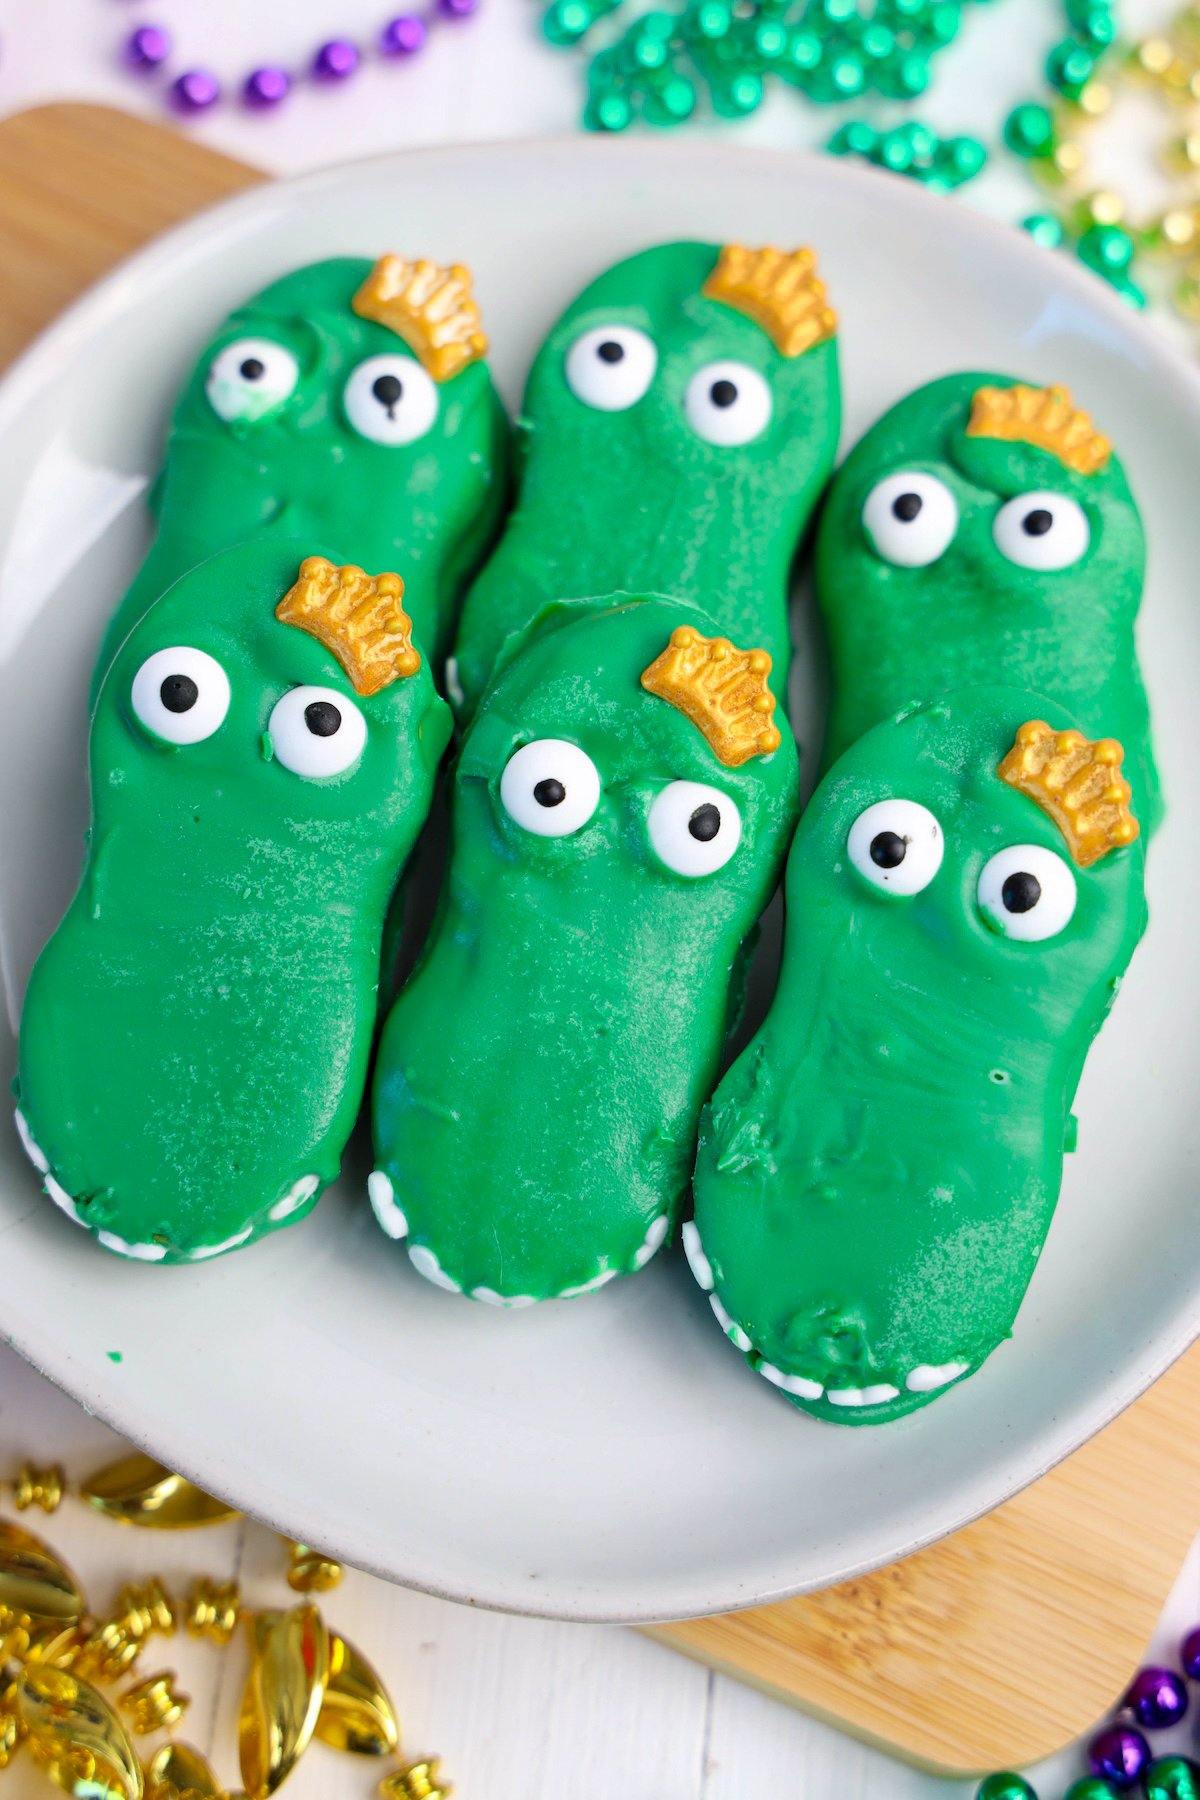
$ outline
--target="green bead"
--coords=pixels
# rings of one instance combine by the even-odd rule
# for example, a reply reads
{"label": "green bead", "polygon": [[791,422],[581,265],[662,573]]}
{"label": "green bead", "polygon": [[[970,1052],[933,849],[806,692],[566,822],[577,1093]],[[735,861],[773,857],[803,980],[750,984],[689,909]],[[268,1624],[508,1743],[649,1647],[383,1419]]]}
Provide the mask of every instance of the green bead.
{"label": "green bead", "polygon": [[911,167],[913,160],[912,148],[905,135],[900,132],[888,132],[879,144],[875,158],[879,165],[896,173],[907,173]]}
{"label": "green bead", "polygon": [[732,9],[726,0],[701,0],[701,4],[692,9],[685,22],[685,32],[690,37],[697,36],[703,39],[715,41],[724,37],[731,27],[733,18]]}
{"label": "green bead", "polygon": [[923,24],[923,35],[931,40],[931,47],[942,48],[952,43],[957,36],[961,25],[961,7],[953,0],[938,0],[937,4],[931,6]]}
{"label": "green bead", "polygon": [[1080,237],[1076,252],[1081,260],[1105,276],[1124,275],[1132,265],[1135,252],[1135,244],[1129,232],[1116,225],[1091,225]]}
{"label": "green bead", "polygon": [[547,40],[558,47],[566,46],[579,41],[594,22],[593,12],[586,0],[555,0],[544,15],[542,28]]}
{"label": "green bead", "polygon": [[857,0],[817,0],[816,10],[819,16],[832,25],[841,25],[855,18],[857,14]]}
{"label": "green bead", "polygon": [[975,1800],[1037,1800],[1036,1791],[1021,1775],[1010,1772],[998,1772],[985,1778],[976,1791]]}
{"label": "green bead", "polygon": [[1185,1756],[1170,1755],[1155,1759],[1147,1768],[1142,1778],[1145,1800],[1200,1800],[1200,1765]]}
{"label": "green bead", "polygon": [[1036,102],[1027,102],[1019,105],[1009,114],[1004,124],[1003,133],[1005,143],[1016,155],[1028,159],[1049,157],[1056,147],[1057,134],[1053,118],[1048,108]]}
{"label": "green bead", "polygon": [[1061,247],[1065,239],[1065,230],[1061,220],[1053,214],[1044,212],[1028,215],[1022,222],[1022,229],[1032,237],[1035,242],[1046,248],[1055,249]]}
{"label": "green bead", "polygon": [[831,62],[829,73],[833,87],[840,98],[851,98],[861,93],[866,85],[865,70],[861,58],[846,51]]}
{"label": "green bead", "polygon": [[715,112],[724,117],[743,117],[756,110],[763,98],[763,85],[761,77],[749,71],[742,71],[726,84],[714,85],[712,91],[712,103]]}
{"label": "green bead", "polygon": [[627,128],[632,121],[633,113],[632,107],[626,95],[615,92],[610,92],[590,98],[585,113],[584,122],[587,129],[611,132],[618,132]]}
{"label": "green bead", "polygon": [[757,24],[754,34],[754,47],[757,54],[764,62],[773,63],[781,59],[786,53],[788,46],[788,35],[783,24],[776,20],[762,20]]}
{"label": "green bead", "polygon": [[785,55],[783,72],[791,78],[802,78],[819,66],[821,58],[821,42],[813,32],[801,29],[791,31]]}
{"label": "green bead", "polygon": [[891,60],[880,69],[877,78],[877,84],[881,92],[895,98],[913,98],[924,92],[928,85],[931,73],[928,57],[919,51],[910,51]]}
{"label": "green bead", "polygon": [[1116,20],[1106,0],[1066,0],[1065,12],[1068,25],[1075,36],[1098,48],[1106,48],[1116,40]]}
{"label": "green bead", "polygon": [[935,174],[944,179],[949,186],[957,187],[977,177],[987,162],[987,153],[983,144],[973,138],[961,136],[944,141],[939,147],[935,161]]}
{"label": "green bead", "polygon": [[1087,1776],[1071,1784],[1064,1796],[1064,1800],[1120,1800],[1119,1790],[1112,1784],[1103,1778]]}
{"label": "green bead", "polygon": [[895,34],[885,25],[872,20],[858,36],[858,47],[863,57],[872,62],[883,61],[894,55],[896,46]]}
{"label": "green bead", "polygon": [[826,149],[833,154],[872,157],[879,141],[879,134],[873,126],[865,121],[849,121],[840,127],[827,142]]}
{"label": "green bead", "polygon": [[1076,99],[1096,71],[1096,55],[1089,47],[1072,38],[1067,38],[1060,41],[1050,52],[1046,64],[1046,77],[1052,87],[1069,99]]}
{"label": "green bead", "polygon": [[673,73],[668,80],[647,93],[644,104],[645,117],[652,123],[664,126],[672,126],[686,121],[694,112],[697,99],[695,88],[685,77]]}

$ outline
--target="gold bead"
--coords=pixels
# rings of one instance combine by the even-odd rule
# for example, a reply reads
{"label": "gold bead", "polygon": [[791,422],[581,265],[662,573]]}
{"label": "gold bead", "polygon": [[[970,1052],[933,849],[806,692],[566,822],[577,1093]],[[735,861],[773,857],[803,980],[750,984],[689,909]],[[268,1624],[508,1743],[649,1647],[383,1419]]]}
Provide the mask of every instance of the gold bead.
{"label": "gold bead", "polygon": [[42,1468],[27,1461],[22,1464],[14,1484],[14,1500],[18,1511],[24,1511],[35,1504],[48,1514],[56,1511],[63,1497],[65,1478],[63,1469],[57,1464]]}
{"label": "gold bead", "polygon": [[323,1704],[330,1663],[329,1635],[317,1607],[305,1603],[285,1613],[261,1613],[253,1618],[251,1667],[243,1693],[239,1719],[239,1754],[242,1779],[251,1800],[265,1800],[280,1787],[310,1745]]}
{"label": "gold bead", "polygon": [[1164,145],[1161,152],[1161,161],[1167,172],[1177,174],[1195,174],[1200,168],[1200,132],[1190,131],[1169,139]]}
{"label": "gold bead", "polygon": [[15,1705],[15,1699],[11,1691],[0,1698],[0,1771],[7,1767],[19,1745],[22,1735],[20,1722],[15,1710],[9,1710],[10,1701]]}
{"label": "gold bead", "polygon": [[338,1634],[331,1632],[328,1680],[315,1734],[336,1750],[362,1755],[383,1756],[397,1751],[400,1733],[394,1706],[378,1674],[362,1654]]}
{"label": "gold bead", "polygon": [[190,1745],[173,1741],[160,1746],[145,1767],[146,1788],[144,1800],[224,1800],[223,1791],[206,1759]]}
{"label": "gold bead", "polygon": [[440,1759],[435,1757],[413,1763],[380,1781],[379,1792],[388,1800],[446,1800],[453,1791],[451,1784],[443,1781],[439,1772]]}
{"label": "gold bead", "polygon": [[1193,264],[1180,276],[1172,291],[1172,302],[1175,308],[1182,316],[1191,321],[1200,322],[1200,265]]}
{"label": "gold bead", "polygon": [[112,1622],[122,1624],[130,1636],[142,1641],[154,1634],[169,1636],[175,1633],[178,1622],[176,1604],[158,1576],[152,1576],[143,1584],[128,1584],[120,1590]]}
{"label": "gold bead", "polygon": [[1066,140],[1056,146],[1051,159],[1058,174],[1064,179],[1069,179],[1079,174],[1083,168],[1084,158],[1082,146],[1071,140]]}
{"label": "gold bead", "polygon": [[287,1574],[288,1585],[295,1591],[301,1593],[314,1593],[327,1592],[340,1584],[344,1575],[343,1565],[300,1541],[284,1540],[289,1544],[290,1564]]}
{"label": "gold bead", "polygon": [[138,1735],[145,1735],[174,1726],[183,1716],[190,1704],[190,1696],[175,1691],[174,1684],[176,1678],[173,1672],[164,1671],[140,1682],[120,1696],[120,1704],[129,1716]]}
{"label": "gold bead", "polygon": [[1079,229],[1085,229],[1091,225],[1116,225],[1121,223],[1125,217],[1126,209],[1123,197],[1113,190],[1097,190],[1081,200],[1072,212]]}
{"label": "gold bead", "polygon": [[140,1655],[143,1646],[141,1638],[131,1635],[121,1621],[106,1621],[93,1624],[82,1638],[71,1661],[71,1668],[89,1680],[114,1681],[130,1671]]}
{"label": "gold bead", "polygon": [[1152,228],[1152,237],[1156,247],[1160,247],[1168,255],[1176,256],[1190,253],[1200,239],[1200,216],[1194,207],[1177,207],[1167,210]]}
{"label": "gold bead", "polygon": [[206,1577],[198,1577],[193,1584],[186,1602],[185,1625],[189,1636],[206,1638],[220,1646],[228,1644],[237,1626],[240,1607],[240,1591],[237,1583],[220,1584]]}
{"label": "gold bead", "polygon": [[42,1541],[20,1527],[0,1520],[0,1613],[25,1614],[36,1623],[70,1624],[80,1618],[86,1609],[82,1588],[70,1571]]}
{"label": "gold bead", "polygon": [[1176,55],[1173,45],[1168,38],[1151,36],[1137,44],[1132,54],[1132,66],[1136,72],[1153,81],[1162,81],[1175,60]]}
{"label": "gold bead", "polygon": [[218,1523],[241,1516],[233,1509],[150,1458],[139,1453],[133,1453],[93,1473],[80,1486],[81,1497],[95,1510],[119,1522],[160,1529],[182,1529]]}
{"label": "gold bead", "polygon": [[1097,119],[1108,113],[1112,106],[1113,94],[1111,86],[1098,78],[1092,78],[1080,92],[1074,104],[1088,119]]}
{"label": "gold bead", "polygon": [[144,1779],[127,1731],[102,1693],[70,1672],[27,1663],[16,1684],[17,1707],[32,1758],[58,1786],[75,1796],[89,1795],[98,1800],[141,1800]]}

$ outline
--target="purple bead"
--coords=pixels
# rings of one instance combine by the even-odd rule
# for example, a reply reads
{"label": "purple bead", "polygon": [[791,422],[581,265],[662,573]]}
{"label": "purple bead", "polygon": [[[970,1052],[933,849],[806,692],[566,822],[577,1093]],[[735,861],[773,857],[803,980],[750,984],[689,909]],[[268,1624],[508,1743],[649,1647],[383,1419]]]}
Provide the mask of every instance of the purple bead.
{"label": "purple bead", "polygon": [[319,48],[313,60],[312,69],[314,76],[319,80],[333,82],[344,80],[356,72],[360,61],[360,53],[356,45],[348,40],[333,39],[327,42]]}
{"label": "purple bead", "polygon": [[1200,1625],[1197,1625],[1185,1636],[1180,1649],[1181,1661],[1186,1674],[1194,1680],[1200,1680]]}
{"label": "purple bead", "polygon": [[453,20],[463,19],[471,16],[477,10],[478,0],[438,0],[438,9],[443,17]]}
{"label": "purple bead", "polygon": [[276,66],[266,66],[255,69],[247,76],[242,90],[244,103],[251,108],[264,109],[273,107],[285,99],[290,90],[291,80],[286,71]]}
{"label": "purple bead", "polygon": [[221,91],[219,82],[211,72],[197,69],[186,71],[171,84],[170,93],[171,104],[182,114],[195,114],[208,109],[219,100]]}
{"label": "purple bead", "polygon": [[1149,1745],[1141,1732],[1130,1727],[1115,1725],[1102,1730],[1094,1737],[1088,1748],[1088,1766],[1093,1776],[1105,1779],[1121,1790],[1131,1787],[1146,1767],[1151,1757]]}
{"label": "purple bead", "polygon": [[421,50],[426,40],[427,30],[424,20],[416,15],[400,15],[390,20],[382,29],[379,42],[382,53],[388,56],[404,57],[414,54]]}
{"label": "purple bead", "polygon": [[171,38],[165,30],[155,25],[144,25],[135,29],[126,41],[124,48],[124,60],[129,67],[143,71],[154,70],[167,60],[172,50]]}
{"label": "purple bead", "polygon": [[1164,1667],[1152,1666],[1141,1670],[1134,1680],[1123,1703],[1134,1715],[1139,1725],[1148,1730],[1166,1729],[1178,1723],[1187,1712],[1189,1695],[1182,1679],[1174,1670]]}

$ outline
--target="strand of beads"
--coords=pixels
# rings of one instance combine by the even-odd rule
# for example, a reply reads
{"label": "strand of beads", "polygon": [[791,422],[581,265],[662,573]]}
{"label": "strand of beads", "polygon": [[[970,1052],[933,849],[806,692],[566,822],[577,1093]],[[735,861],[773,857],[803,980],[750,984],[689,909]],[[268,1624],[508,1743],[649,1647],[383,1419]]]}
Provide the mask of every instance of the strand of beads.
{"label": "strand of beads", "polygon": [[[1136,1791],[1145,1800],[1200,1800],[1200,1765],[1184,1755],[1154,1756],[1146,1734],[1168,1729],[1180,1723],[1189,1709],[1189,1692],[1183,1676],[1174,1669],[1156,1665],[1143,1668],[1130,1685],[1115,1719],[1094,1735],[1087,1748],[1088,1773],[1069,1787],[1063,1800],[1117,1800]],[[1035,1789],[1022,1775],[1006,1771],[988,1775],[976,1790],[976,1800],[1039,1800]],[[1200,1625],[1187,1634],[1179,1649],[1184,1672],[1192,1681],[1200,1680]]]}
{"label": "strand of beads", "polygon": [[888,171],[909,176],[935,192],[951,191],[977,176],[986,164],[987,152],[981,141],[969,136],[940,137],[922,123],[911,121],[888,130],[878,130],[868,122],[859,120],[843,124],[826,143],[829,153],[859,158]]}
{"label": "strand of beads", "polygon": [[[425,11],[395,15],[385,22],[367,49],[348,37],[329,38],[317,46],[298,71],[273,61],[260,65],[232,85],[244,107],[261,112],[278,106],[301,80],[325,87],[340,85],[357,73],[369,55],[383,62],[408,61],[424,47],[431,29],[439,22],[465,20],[477,10],[480,0],[432,0]],[[166,78],[174,46],[169,32],[160,25],[147,23],[138,26],[125,37],[120,54],[126,67],[144,77]],[[192,116],[209,111],[222,100],[225,90],[219,77],[206,67],[189,67],[167,81],[164,91],[167,101],[179,115]]]}

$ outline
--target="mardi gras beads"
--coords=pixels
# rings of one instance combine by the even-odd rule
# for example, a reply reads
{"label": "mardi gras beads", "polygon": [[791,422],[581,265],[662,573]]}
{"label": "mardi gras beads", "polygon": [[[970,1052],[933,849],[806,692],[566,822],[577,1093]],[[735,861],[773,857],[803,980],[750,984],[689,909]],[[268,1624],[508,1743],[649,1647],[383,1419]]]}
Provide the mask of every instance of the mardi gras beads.
{"label": "mardi gras beads", "polygon": [[939,137],[925,126],[913,121],[882,132],[865,121],[852,121],[839,128],[825,146],[830,153],[858,157],[891,172],[908,175],[934,191],[950,191],[980,174],[988,158],[985,146],[977,140],[968,136]]}
{"label": "mardi gras beads", "polygon": [[340,1563],[307,1545],[293,1540],[284,1540],[288,1543],[290,1560],[286,1578],[289,1586],[295,1591],[301,1593],[328,1592],[341,1583],[344,1571]]}
{"label": "mardi gras beads", "polygon": [[1200,1800],[1200,1765],[1185,1756],[1174,1755],[1155,1759],[1147,1768],[1142,1779],[1143,1792],[1146,1800]]}
{"label": "mardi gras beads", "polygon": [[439,1760],[435,1758],[413,1763],[381,1781],[378,1791],[388,1800],[448,1800],[453,1788],[441,1779],[439,1772]]}

